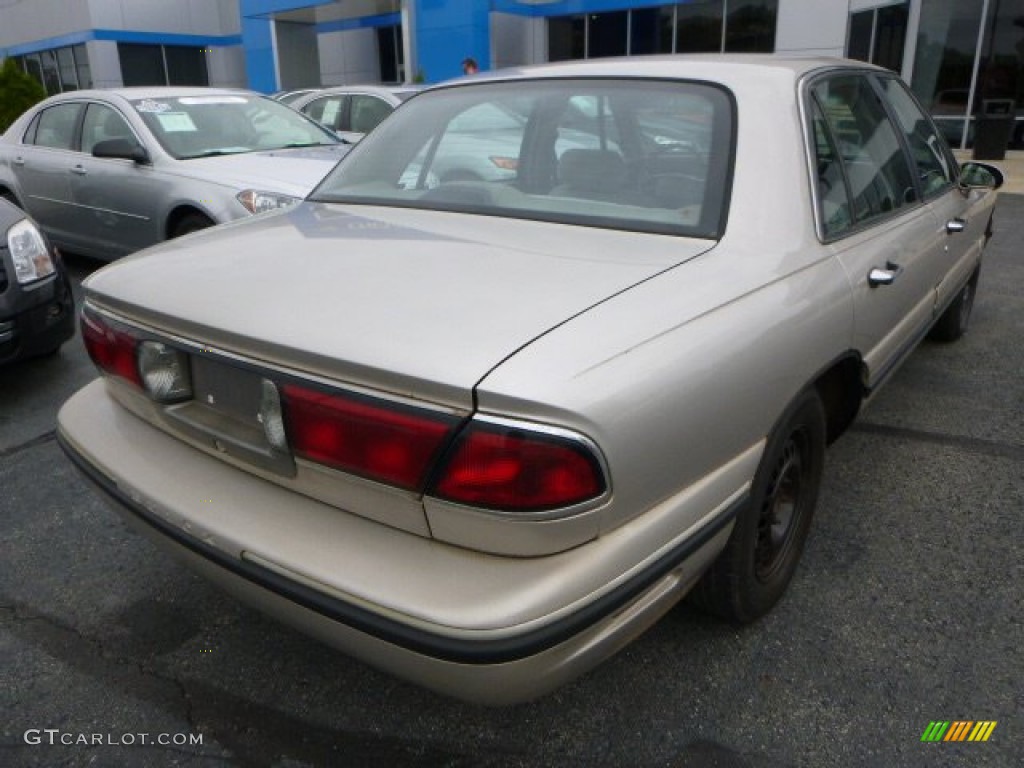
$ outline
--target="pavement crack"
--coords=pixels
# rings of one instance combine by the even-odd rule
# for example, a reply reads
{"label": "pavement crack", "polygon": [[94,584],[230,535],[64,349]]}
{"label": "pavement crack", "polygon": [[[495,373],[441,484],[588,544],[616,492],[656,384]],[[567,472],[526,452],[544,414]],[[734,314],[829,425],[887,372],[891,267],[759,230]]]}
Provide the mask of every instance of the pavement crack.
{"label": "pavement crack", "polygon": [[0,449],[0,459],[7,458],[34,447],[45,444],[54,440],[56,435],[56,429],[51,430],[17,445],[6,448]]}
{"label": "pavement crack", "polygon": [[[0,604],[0,623],[10,626],[14,624],[31,627],[14,633],[46,654],[69,663],[73,669],[100,679],[120,679],[127,690],[150,700],[160,702],[164,710],[184,720],[191,733],[203,733],[195,718],[193,699],[184,683],[156,669],[144,660],[113,652],[102,640],[92,637],[73,626],[24,604],[4,602]],[[183,750],[174,745],[154,745],[147,747],[194,756],[195,752]]]}
{"label": "pavement crack", "polygon": [[851,431],[944,446],[958,448],[973,453],[1018,460],[1024,460],[1024,445],[1020,445],[970,436],[956,435],[912,428],[860,421],[854,423]]}

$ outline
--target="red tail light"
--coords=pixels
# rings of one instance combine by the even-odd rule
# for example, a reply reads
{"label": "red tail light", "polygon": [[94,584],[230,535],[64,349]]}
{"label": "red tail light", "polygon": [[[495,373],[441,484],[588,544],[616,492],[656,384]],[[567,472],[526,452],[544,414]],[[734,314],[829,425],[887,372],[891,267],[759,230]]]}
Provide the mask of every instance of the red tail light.
{"label": "red tail light", "polygon": [[87,351],[94,363],[103,371],[142,387],[142,383],[136,361],[136,352],[138,341],[134,336],[86,307],[82,312],[80,321],[82,337]]}
{"label": "red tail light", "polygon": [[449,438],[458,422],[455,417],[410,407],[380,403],[354,395],[327,393],[287,384],[281,388],[287,434],[293,451],[299,456],[378,481],[417,491],[421,490],[434,460]]}
{"label": "red tail light", "polygon": [[596,498],[604,493],[606,487],[603,473],[594,454],[584,443],[555,435],[483,423],[471,423],[461,437],[429,494],[449,501],[498,510],[531,512],[563,508]]}

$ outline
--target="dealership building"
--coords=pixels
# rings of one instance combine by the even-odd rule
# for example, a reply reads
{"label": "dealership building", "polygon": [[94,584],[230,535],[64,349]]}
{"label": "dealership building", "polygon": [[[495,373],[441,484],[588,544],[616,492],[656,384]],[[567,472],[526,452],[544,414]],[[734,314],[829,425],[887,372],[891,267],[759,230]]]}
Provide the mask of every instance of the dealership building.
{"label": "dealership building", "polygon": [[636,0],[0,0],[0,58],[11,57],[51,93],[90,87],[159,84],[201,84],[247,87],[266,92],[311,86],[364,83],[436,82],[461,74],[461,61],[472,56],[485,69],[572,59],[687,52],[762,52],[790,55],[849,56],[899,71],[955,144],[970,147],[978,115],[1018,115],[1012,145],[1020,149],[1024,134],[1024,0],[693,0],[671,3]]}

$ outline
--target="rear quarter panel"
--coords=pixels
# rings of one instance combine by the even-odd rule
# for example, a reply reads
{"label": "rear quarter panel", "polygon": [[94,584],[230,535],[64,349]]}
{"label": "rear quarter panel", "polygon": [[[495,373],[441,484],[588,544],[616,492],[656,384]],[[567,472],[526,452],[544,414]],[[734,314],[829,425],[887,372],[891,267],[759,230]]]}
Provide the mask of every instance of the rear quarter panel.
{"label": "rear quarter panel", "polygon": [[[578,430],[599,444],[610,467],[612,496],[600,512],[599,531],[606,532],[697,483],[762,442],[789,403],[826,367],[850,350],[853,325],[851,288],[843,268],[816,238],[795,83],[787,76],[760,82],[730,84],[738,103],[738,136],[730,215],[725,235],[715,248],[589,310],[530,345],[486,377],[478,387],[479,409],[561,424]],[[721,502],[749,484],[755,467],[750,464],[721,488]],[[682,504],[674,511],[682,531],[710,510]],[[645,240],[659,235],[636,236],[636,250],[642,252]]]}

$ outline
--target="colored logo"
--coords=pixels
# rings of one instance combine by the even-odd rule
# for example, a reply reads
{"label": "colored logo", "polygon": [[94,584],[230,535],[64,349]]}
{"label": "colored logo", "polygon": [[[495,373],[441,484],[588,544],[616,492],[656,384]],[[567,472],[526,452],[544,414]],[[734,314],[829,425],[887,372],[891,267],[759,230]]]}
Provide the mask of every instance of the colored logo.
{"label": "colored logo", "polygon": [[988,741],[997,724],[997,721],[931,721],[921,737],[921,742],[937,742],[941,741],[954,742],[977,742]]}

